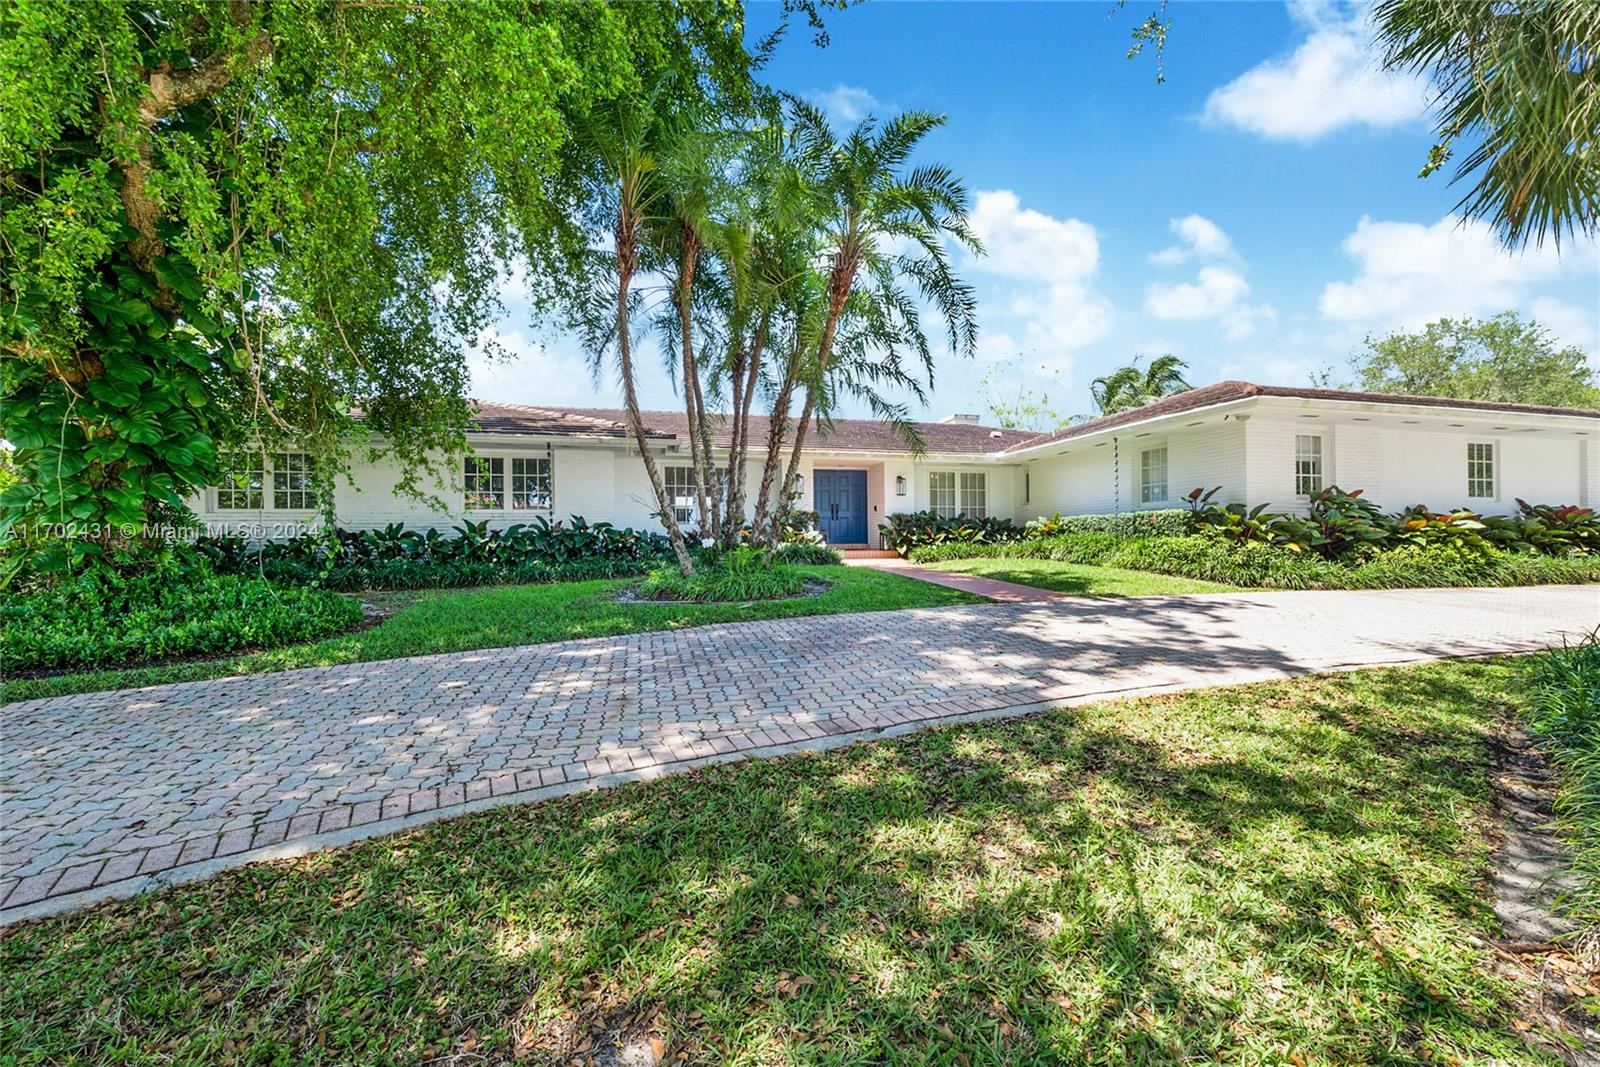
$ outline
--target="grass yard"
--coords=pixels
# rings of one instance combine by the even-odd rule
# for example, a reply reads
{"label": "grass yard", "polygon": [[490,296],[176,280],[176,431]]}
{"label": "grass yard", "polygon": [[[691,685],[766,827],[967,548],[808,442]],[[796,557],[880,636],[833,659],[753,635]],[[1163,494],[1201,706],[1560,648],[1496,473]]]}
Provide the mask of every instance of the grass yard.
{"label": "grass yard", "polygon": [[1070,563],[1044,559],[1016,558],[975,558],[940,562],[932,565],[938,569],[1085,596],[1135,596],[1239,591],[1237,587],[1196,579],[1140,571]]}
{"label": "grass yard", "polygon": [[[931,732],[824,753],[717,767],[618,790],[487,812],[334,852],[227,872],[210,881],[0,932],[0,1037],[9,1062],[328,1063],[608,1062],[617,1045],[633,1043],[693,1063],[1408,1063],[1551,1064],[1515,1022],[1511,989],[1488,969],[1494,921],[1481,887],[1490,821],[1491,730],[1524,690],[1526,663],[1503,659],[1346,674],[1098,706]],[[508,614],[492,633],[526,639]],[[498,590],[461,603],[493,605]]]}
{"label": "grass yard", "polygon": [[295,668],[671,629],[722,622],[976,603],[982,598],[892,574],[841,566],[797,567],[810,578],[826,581],[831,587],[818,596],[763,602],[698,604],[621,602],[616,596],[638,580],[609,580],[406,593],[361,594],[361,598],[395,612],[375,628],[318,641],[240,656],[154,667],[103,670],[32,679],[7,680],[0,688],[0,700],[7,701]]}

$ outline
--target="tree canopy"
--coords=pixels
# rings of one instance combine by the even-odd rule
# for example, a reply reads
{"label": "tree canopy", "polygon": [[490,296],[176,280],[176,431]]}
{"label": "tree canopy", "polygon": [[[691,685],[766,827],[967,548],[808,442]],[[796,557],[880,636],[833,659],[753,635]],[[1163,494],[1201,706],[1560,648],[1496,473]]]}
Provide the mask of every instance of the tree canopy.
{"label": "tree canopy", "polygon": [[1471,147],[1458,163],[1455,180],[1469,185],[1458,207],[1466,216],[1486,219],[1510,246],[1596,233],[1600,223],[1600,4],[1585,0],[1382,0],[1373,8],[1373,19],[1386,66],[1426,74],[1436,91],[1437,142],[1421,175],[1433,173],[1451,159],[1458,141],[1467,140]]}
{"label": "tree canopy", "polygon": [[1369,336],[1351,364],[1355,377],[1351,387],[1378,393],[1435,396],[1600,410],[1600,377],[1580,347],[1560,345],[1543,326],[1508,310],[1489,319],[1442,318],[1426,325],[1421,331]]}
{"label": "tree canopy", "polygon": [[[0,7],[0,436],[15,444],[22,481],[0,498],[5,524],[71,521],[113,531],[135,526],[216,477],[222,448],[292,439],[317,453],[326,479],[342,460],[352,428],[376,435],[412,471],[465,446],[467,354],[495,313],[502,269],[518,257],[537,280],[530,290],[555,297],[587,240],[571,130],[573,116],[634,93],[668,70],[682,94],[748,92],[751,66],[738,4],[547,4],[510,0],[473,3],[327,4],[312,0],[145,0],[112,5],[25,0]],[[79,555],[118,548],[115,535],[73,542]]]}

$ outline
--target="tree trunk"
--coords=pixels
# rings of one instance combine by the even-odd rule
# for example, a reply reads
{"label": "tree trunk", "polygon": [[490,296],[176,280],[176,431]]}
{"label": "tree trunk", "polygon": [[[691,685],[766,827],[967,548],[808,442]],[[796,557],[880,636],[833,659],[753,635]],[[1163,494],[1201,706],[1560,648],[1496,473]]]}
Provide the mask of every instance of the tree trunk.
{"label": "tree trunk", "polygon": [[620,373],[622,379],[628,425],[640,454],[660,511],[660,516],[683,575],[691,575],[695,570],[682,532],[678,525],[658,466],[650,450],[638,404],[632,361],[628,309],[628,297],[632,274],[637,264],[637,223],[625,205],[620,211],[615,238],[619,274],[616,326]]}
{"label": "tree trunk", "polygon": [[[830,300],[829,315],[818,343],[815,379],[808,385],[806,401],[795,429],[793,444],[783,483],[784,502],[786,505],[788,488],[797,476],[810,421],[815,411],[817,396],[825,381],[837,328],[845,302],[853,285],[856,256],[842,251],[835,263],[835,267],[830,278]],[[774,514],[772,542],[776,543],[779,535],[778,524],[783,508]]]}
{"label": "tree trunk", "polygon": [[699,238],[688,224],[681,226],[683,247],[678,280],[673,292],[673,299],[680,320],[681,340],[682,385],[686,412],[700,537],[715,536],[715,509],[710,507],[707,474],[710,468],[710,455],[703,450],[710,441],[704,431],[705,418],[703,394],[700,389],[697,362],[694,352],[692,330],[692,295],[699,250]]}
{"label": "tree trunk", "polygon": [[748,350],[741,351],[732,368],[732,386],[734,397],[734,410],[727,481],[728,490],[724,542],[730,546],[738,542],[743,525],[746,496],[749,438],[749,418],[754,399],[770,316],[764,314]]}
{"label": "tree trunk", "polygon": [[[771,509],[773,485],[782,464],[782,455],[788,427],[789,413],[793,390],[798,381],[801,354],[797,346],[790,354],[772,409],[763,470],[752,529],[753,536],[771,542],[769,527],[775,528],[776,521]],[[784,486],[779,492],[786,495],[788,486]]]}

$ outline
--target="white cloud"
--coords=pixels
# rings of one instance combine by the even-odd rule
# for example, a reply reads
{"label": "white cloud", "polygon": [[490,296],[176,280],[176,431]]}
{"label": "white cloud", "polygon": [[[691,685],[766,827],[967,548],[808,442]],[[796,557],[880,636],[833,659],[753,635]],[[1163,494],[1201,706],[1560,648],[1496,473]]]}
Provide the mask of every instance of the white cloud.
{"label": "white cloud", "polygon": [[1242,339],[1254,333],[1258,322],[1276,318],[1275,310],[1269,305],[1248,306],[1242,302],[1251,290],[1248,282],[1237,272],[1229,268],[1208,266],[1201,269],[1194,283],[1154,283],[1147,289],[1144,306],[1147,313],[1160,320],[1192,320],[1217,319],[1223,327],[1225,335],[1230,340]]}
{"label": "white cloud", "polygon": [[1289,56],[1266,61],[1209,94],[1202,117],[1207,124],[1232,126],[1271,139],[1309,143],[1348,125],[1384,128],[1409,123],[1424,115],[1428,105],[1428,90],[1421,78],[1383,72],[1365,8],[1345,9],[1329,4],[1290,4],[1291,14],[1309,30],[1307,36]]}
{"label": "white cloud", "polygon": [[1208,266],[1201,268],[1196,283],[1153,283],[1147,291],[1144,305],[1147,312],[1159,320],[1191,320],[1213,318],[1234,307],[1249,291],[1249,284],[1240,274],[1228,268]]}
{"label": "white cloud", "polygon": [[1151,262],[1164,266],[1175,266],[1191,258],[1212,259],[1231,257],[1233,253],[1231,242],[1225,232],[1211,220],[1197,214],[1170,220],[1169,228],[1180,238],[1180,244],[1161,250],[1150,257]]}
{"label": "white cloud", "polygon": [[1414,329],[1440,316],[1486,315],[1518,305],[1530,286],[1559,278],[1574,263],[1593,262],[1592,248],[1569,247],[1570,260],[1564,260],[1552,246],[1533,247],[1519,253],[1507,252],[1486,224],[1448,216],[1433,224],[1379,221],[1364,216],[1343,243],[1343,250],[1359,264],[1359,273],[1351,279],[1327,284],[1318,303],[1323,318],[1357,326]]}
{"label": "white cloud", "polygon": [[1111,305],[1091,284],[1099,266],[1099,241],[1094,227],[1078,219],[1060,219],[1030,208],[1023,208],[1016,194],[1008,190],[978,192],[971,218],[972,227],[984,244],[987,255],[970,262],[972,269],[1021,283],[1009,297],[1008,313],[1026,321],[1015,350],[1037,352],[1046,359],[1063,349],[1082,347],[1103,338],[1110,329]]}
{"label": "white cloud", "polygon": [[[1201,266],[1194,282],[1154,283],[1147,288],[1144,303],[1145,312],[1155,319],[1189,321],[1215,319],[1219,321],[1227,339],[1236,340],[1251,337],[1260,321],[1276,318],[1276,313],[1270,305],[1249,306],[1244,303],[1251,286],[1237,269],[1212,263]],[[1190,259],[1213,260],[1221,258],[1237,259],[1229,236],[1212,221],[1198,214],[1170,220],[1170,227],[1182,242],[1150,257],[1157,265],[1172,266]]]}
{"label": "white cloud", "polygon": [[853,125],[870,115],[883,116],[887,110],[882,102],[865,88],[840,83],[828,90],[814,90],[803,95],[824,110],[833,122],[843,125]]}

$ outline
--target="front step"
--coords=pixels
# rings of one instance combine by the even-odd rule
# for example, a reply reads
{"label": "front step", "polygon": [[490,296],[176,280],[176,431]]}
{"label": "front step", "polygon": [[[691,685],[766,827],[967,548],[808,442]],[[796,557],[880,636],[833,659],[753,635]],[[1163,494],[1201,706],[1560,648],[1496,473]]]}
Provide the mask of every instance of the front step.
{"label": "front step", "polygon": [[888,559],[897,558],[897,553],[890,550],[869,548],[864,546],[830,546],[836,548],[845,559]]}

